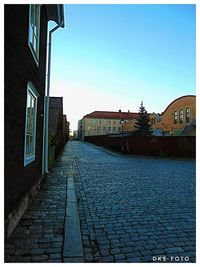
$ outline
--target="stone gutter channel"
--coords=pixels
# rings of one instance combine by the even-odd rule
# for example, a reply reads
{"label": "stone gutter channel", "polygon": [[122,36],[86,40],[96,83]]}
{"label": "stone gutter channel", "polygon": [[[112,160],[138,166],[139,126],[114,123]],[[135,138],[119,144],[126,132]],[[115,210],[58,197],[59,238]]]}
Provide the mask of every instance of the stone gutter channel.
{"label": "stone gutter channel", "polygon": [[64,235],[63,256],[63,262],[68,263],[83,263],[84,261],[82,242],[80,226],[80,222],[78,210],[76,191],[74,178],[76,174],[76,173],[73,167],[73,159],[71,153],[71,148],[70,151],[70,163],[67,172],[67,190],[66,211],[65,220],[64,231]]}

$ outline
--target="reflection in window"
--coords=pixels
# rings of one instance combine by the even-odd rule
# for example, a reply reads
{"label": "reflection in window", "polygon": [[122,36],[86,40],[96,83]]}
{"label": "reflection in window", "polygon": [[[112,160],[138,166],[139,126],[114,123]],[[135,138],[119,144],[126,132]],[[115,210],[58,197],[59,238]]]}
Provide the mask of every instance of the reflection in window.
{"label": "reflection in window", "polygon": [[38,95],[37,92],[31,83],[28,83],[27,90],[26,112],[26,116],[25,135],[25,145],[24,154],[25,152],[24,159],[24,165],[26,165],[31,162],[35,159],[35,152],[36,132],[36,125],[37,105],[37,99]]}
{"label": "reflection in window", "polygon": [[176,110],[174,113],[174,124],[176,124],[178,120],[178,112]]}
{"label": "reflection in window", "polygon": [[182,108],[179,112],[179,123],[183,123],[183,111]]}
{"label": "reflection in window", "polygon": [[190,108],[186,108],[186,121],[187,123],[190,122]]}
{"label": "reflection in window", "polygon": [[34,58],[37,63],[39,62],[39,43],[40,25],[40,5],[30,5],[29,12],[29,45]]}

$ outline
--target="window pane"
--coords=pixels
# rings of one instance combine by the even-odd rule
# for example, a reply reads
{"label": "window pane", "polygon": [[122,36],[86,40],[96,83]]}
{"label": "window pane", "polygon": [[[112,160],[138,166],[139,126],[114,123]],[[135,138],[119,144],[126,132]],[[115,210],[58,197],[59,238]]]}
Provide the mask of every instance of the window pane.
{"label": "window pane", "polygon": [[30,147],[29,142],[30,144],[29,136],[27,133],[26,138],[26,154],[27,156],[30,152]]}
{"label": "window pane", "polygon": [[26,144],[25,151],[25,157],[28,157],[34,155],[35,149],[35,144],[36,126],[36,101],[37,99],[34,94],[34,90],[32,93],[32,89],[31,86],[33,85],[28,85],[27,95],[26,120],[26,127],[25,146]]}
{"label": "window pane", "polygon": [[40,20],[40,5],[31,5],[30,8],[30,14],[29,37],[29,41],[33,50],[32,52],[34,53],[34,58],[36,55],[36,59],[40,58],[39,57],[39,38]]}
{"label": "window pane", "polygon": [[30,23],[32,27],[34,26],[35,16],[35,5],[31,5],[31,19]]}
{"label": "window pane", "polygon": [[30,135],[30,154],[33,154],[33,148],[34,142],[33,144],[34,140],[32,135]]}

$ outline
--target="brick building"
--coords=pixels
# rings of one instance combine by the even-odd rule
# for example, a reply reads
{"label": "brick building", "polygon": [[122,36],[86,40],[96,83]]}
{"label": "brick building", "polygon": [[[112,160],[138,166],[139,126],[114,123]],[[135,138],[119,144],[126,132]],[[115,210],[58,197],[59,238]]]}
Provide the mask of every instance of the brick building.
{"label": "brick building", "polygon": [[168,136],[173,135],[175,136],[180,135],[187,135],[194,136],[197,134],[195,133],[196,127],[196,96],[192,95],[185,95],[187,96],[182,96],[176,99],[169,104],[161,115],[153,113],[150,116],[151,126],[154,131],[154,134],[159,131],[162,135]]}
{"label": "brick building", "polygon": [[5,68],[5,87],[4,91],[5,101],[5,147],[4,145],[5,157],[5,237],[9,236],[16,226],[23,213],[40,185],[42,175],[44,174],[43,169],[44,128],[44,121],[45,113],[44,109],[45,101],[45,88],[46,66],[48,21],[52,20],[56,22],[57,28],[64,27],[64,12],[63,5],[13,5],[9,4],[4,6],[5,30],[5,60],[4,64]]}

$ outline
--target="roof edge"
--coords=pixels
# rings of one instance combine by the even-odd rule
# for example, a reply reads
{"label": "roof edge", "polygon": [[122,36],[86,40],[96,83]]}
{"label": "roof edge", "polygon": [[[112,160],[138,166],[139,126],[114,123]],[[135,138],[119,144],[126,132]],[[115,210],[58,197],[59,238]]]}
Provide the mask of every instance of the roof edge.
{"label": "roof edge", "polygon": [[179,97],[174,100],[167,106],[162,114],[164,114],[169,107],[175,102],[178,100],[179,100],[186,97],[195,97],[196,99],[196,95],[187,95]]}

